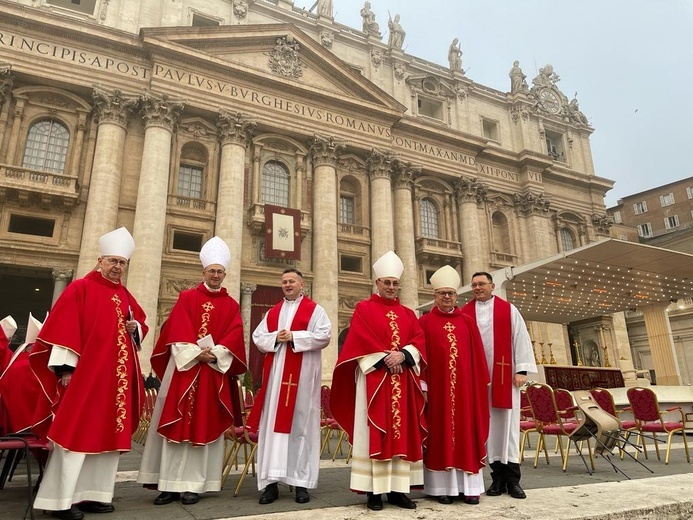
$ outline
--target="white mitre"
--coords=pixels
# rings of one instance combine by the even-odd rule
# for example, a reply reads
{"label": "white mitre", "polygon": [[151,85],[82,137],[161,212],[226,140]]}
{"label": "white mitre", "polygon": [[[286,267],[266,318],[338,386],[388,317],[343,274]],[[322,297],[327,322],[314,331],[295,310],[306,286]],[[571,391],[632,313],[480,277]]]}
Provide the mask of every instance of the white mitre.
{"label": "white mitre", "polygon": [[446,265],[437,270],[430,278],[431,285],[433,286],[434,290],[445,288],[450,288],[456,291],[459,288],[461,280],[459,274],[453,267]]}
{"label": "white mitre", "polygon": [[9,342],[16,331],[17,330],[17,326],[16,322],[10,314],[0,321],[0,326],[6,338]]}
{"label": "white mitre", "polygon": [[111,256],[129,259],[135,249],[135,243],[133,237],[125,227],[121,227],[102,236],[99,240],[99,246],[101,257]]}
{"label": "white mitre", "polygon": [[217,236],[215,236],[206,242],[203,246],[200,252],[200,259],[202,264],[205,269],[210,265],[216,264],[221,265],[225,268],[227,267],[230,261],[230,251],[224,240]]}
{"label": "white mitre", "polygon": [[389,251],[381,256],[373,265],[373,270],[377,279],[386,278],[395,278],[400,279],[404,270],[404,266],[400,258],[392,251]]}
{"label": "white mitre", "polygon": [[25,340],[24,345],[35,343],[37,337],[43,325],[43,323],[37,319],[30,313],[27,327],[27,331]]}

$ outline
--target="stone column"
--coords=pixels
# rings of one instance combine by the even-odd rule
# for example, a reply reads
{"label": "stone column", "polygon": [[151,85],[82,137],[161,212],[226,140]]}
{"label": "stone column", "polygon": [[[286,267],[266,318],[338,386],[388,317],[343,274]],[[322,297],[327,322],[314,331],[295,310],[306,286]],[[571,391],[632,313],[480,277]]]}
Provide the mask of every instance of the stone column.
{"label": "stone column", "polygon": [[240,285],[241,292],[240,303],[240,310],[242,319],[244,335],[244,342],[246,355],[246,359],[249,363],[250,357],[249,349],[250,343],[251,331],[250,326],[251,328],[252,293],[256,290],[257,286],[256,284],[242,283]]}
{"label": "stone column", "polygon": [[398,161],[395,168],[394,187],[395,212],[393,216],[394,224],[396,251],[406,268],[400,283],[400,299],[402,304],[415,310],[418,306],[418,273],[415,246],[415,234],[412,196],[413,184],[415,175],[420,172],[420,168],[416,168],[409,164],[402,163]]}
{"label": "stone column", "polygon": [[243,228],[245,160],[247,146],[256,123],[248,120],[244,115],[221,110],[217,120],[217,125],[221,142],[221,153],[215,231],[216,235],[223,239],[229,246],[231,256],[224,285],[234,299],[238,300],[240,295],[241,271],[241,247]]}
{"label": "stone column", "polygon": [[54,287],[51,306],[51,308],[58,298],[62,293],[68,284],[72,279],[74,271],[70,269],[66,269],[54,268],[52,271],[52,275],[54,282]]}
{"label": "stone column", "polygon": [[669,306],[669,302],[649,305],[640,308],[643,314],[655,372],[657,385],[668,386],[681,386],[681,377],[669,319],[665,309]]}
{"label": "stone column", "polygon": [[462,283],[465,284],[470,282],[473,273],[484,269],[488,262],[488,251],[483,250],[482,234],[478,213],[478,208],[484,201],[488,186],[479,182],[474,178],[460,178],[455,187],[458,206],[460,236],[463,254]]}
{"label": "stone column", "polygon": [[78,264],[76,274],[81,277],[93,268],[99,255],[98,240],[104,234],[116,228],[121,185],[127,123],[131,113],[136,107],[138,102],[137,98],[127,97],[117,90],[112,92],[98,88],[93,91],[94,106],[98,120],[98,129],[82,234]]}
{"label": "stone column", "polygon": [[[27,100],[23,98],[15,98],[14,115],[13,123],[11,129],[7,152],[6,155],[5,162],[9,164],[15,164],[15,155],[18,144],[20,130],[24,114],[24,108]],[[21,164],[21,160],[16,162]]]}
{"label": "stone column", "polygon": [[550,201],[544,197],[543,193],[537,194],[527,192],[514,195],[513,200],[517,212],[521,218],[517,221],[524,227],[520,236],[523,245],[521,257],[521,263],[537,260],[550,256],[554,253],[555,233],[549,217]]}
{"label": "stone column", "polygon": [[322,380],[330,379],[337,357],[338,321],[338,280],[337,215],[338,186],[336,165],[339,155],[345,147],[343,143],[338,142],[332,137],[315,136],[310,145],[313,167],[313,257],[312,264],[314,276],[312,287],[312,298],[325,309],[332,325],[332,336],[330,344],[322,353]]}
{"label": "stone column", "polygon": [[9,112],[9,105],[7,106],[7,110],[3,110],[5,107],[5,101],[9,93],[11,92],[14,80],[14,77],[11,73],[11,65],[7,64],[0,65],[0,143],[4,142],[5,133],[7,128],[7,124]]}
{"label": "stone column", "polygon": [[391,181],[393,157],[388,153],[373,150],[367,160],[367,167],[370,178],[371,240],[371,259],[373,264],[381,256],[390,250],[394,250],[394,240],[392,188]]}
{"label": "stone column", "polygon": [[[162,260],[165,236],[165,220],[167,204],[167,195],[170,166],[172,134],[184,107],[183,103],[171,101],[167,96],[146,92],[142,98],[142,115],[145,121],[145,133],[133,232],[136,249],[131,259],[128,271],[128,286],[146,313],[151,327],[155,327],[157,314]],[[141,359],[148,359],[152,351],[155,334],[151,332],[144,340],[141,355]]]}

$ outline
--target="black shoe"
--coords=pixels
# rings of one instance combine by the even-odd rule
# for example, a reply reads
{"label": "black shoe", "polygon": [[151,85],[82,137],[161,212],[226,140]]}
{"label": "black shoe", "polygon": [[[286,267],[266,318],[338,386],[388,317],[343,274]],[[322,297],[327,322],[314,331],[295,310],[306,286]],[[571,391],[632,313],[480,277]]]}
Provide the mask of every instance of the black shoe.
{"label": "black shoe", "polygon": [[81,520],[84,518],[84,514],[78,509],[73,505],[69,510],[53,511],[52,516],[59,519],[64,520]]}
{"label": "black shoe", "polygon": [[185,492],[182,494],[181,503],[184,505],[190,505],[195,504],[199,502],[199,497],[198,493],[190,492]]}
{"label": "black shoe", "polygon": [[180,498],[180,493],[176,492],[172,492],[164,491],[157,496],[153,503],[155,505],[165,505],[177,500]]}
{"label": "black shoe", "polygon": [[401,508],[410,509],[416,509],[416,503],[403,493],[399,492],[392,492],[388,494],[388,502]]}
{"label": "black shoe", "polygon": [[465,496],[461,499],[467,504],[474,505],[478,505],[480,500],[478,496]]}
{"label": "black shoe", "polygon": [[503,494],[506,490],[506,486],[505,482],[498,480],[494,480],[491,485],[486,492],[486,496],[499,496]]}
{"label": "black shoe", "polygon": [[525,499],[526,495],[524,491],[519,484],[520,483],[513,483],[515,484],[510,484],[508,487],[508,492],[513,498],[520,499]]}
{"label": "black shoe", "polygon": [[277,483],[272,483],[267,486],[264,490],[259,500],[259,504],[264,505],[273,503],[278,497],[278,487]]}
{"label": "black shoe", "polygon": [[94,501],[84,501],[75,505],[81,512],[90,513],[110,513],[115,511],[113,504]]}
{"label": "black shoe", "polygon": [[302,504],[307,503],[310,501],[310,496],[306,488],[297,486],[295,488],[295,493],[296,497],[295,499],[296,503]]}
{"label": "black shoe", "polygon": [[369,510],[379,511],[383,509],[383,505],[382,498],[380,494],[375,494],[369,493],[368,495],[367,506]]}
{"label": "black shoe", "polygon": [[449,505],[453,503],[453,499],[449,496],[438,496],[437,499],[440,504]]}

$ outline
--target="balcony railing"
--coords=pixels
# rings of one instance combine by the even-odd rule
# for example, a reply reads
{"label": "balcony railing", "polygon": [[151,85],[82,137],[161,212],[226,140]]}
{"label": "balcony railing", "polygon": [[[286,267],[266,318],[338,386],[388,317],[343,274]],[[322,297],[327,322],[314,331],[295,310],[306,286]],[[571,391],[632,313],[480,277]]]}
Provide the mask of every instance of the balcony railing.
{"label": "balcony railing", "polygon": [[196,198],[179,195],[168,195],[168,201],[169,211],[174,212],[179,212],[187,214],[203,214],[210,217],[214,216],[216,209],[216,203],[205,199]]}
{"label": "balcony railing", "polygon": [[8,196],[10,192],[15,192],[19,199],[26,199],[34,197],[41,200],[45,204],[54,204],[62,207],[75,205],[79,199],[79,183],[77,177],[10,165],[0,164],[0,187],[4,192],[4,197]]}
{"label": "balcony railing", "polygon": [[416,254],[418,259],[423,262],[444,263],[455,263],[463,258],[460,243],[458,242],[426,237],[420,237],[416,239]]}
{"label": "balcony railing", "polygon": [[508,267],[516,265],[519,257],[513,254],[503,252],[499,252],[491,251],[491,265],[495,267]]}

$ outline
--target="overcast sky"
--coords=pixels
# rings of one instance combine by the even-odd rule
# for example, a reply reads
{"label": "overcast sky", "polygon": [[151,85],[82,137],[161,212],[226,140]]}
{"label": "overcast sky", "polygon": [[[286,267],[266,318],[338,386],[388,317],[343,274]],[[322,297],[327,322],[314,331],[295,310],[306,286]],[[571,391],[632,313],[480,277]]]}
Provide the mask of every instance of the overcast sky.
{"label": "overcast sky", "polygon": [[[447,50],[453,38],[459,37],[462,47],[463,67],[471,80],[502,91],[510,90],[509,71],[514,60],[519,60],[530,85],[539,68],[550,62],[561,79],[557,85],[570,100],[577,90],[581,109],[595,130],[590,139],[596,175],[616,181],[614,187],[606,196],[607,207],[615,205],[619,198],[667,183],[693,176],[693,168],[688,165],[693,143],[693,0],[425,0],[370,0],[386,43],[388,13],[401,15],[400,23],[406,32],[404,47],[405,53],[447,66]],[[335,21],[361,29],[363,0],[333,0]],[[309,9],[316,0],[294,0],[296,6]]]}

